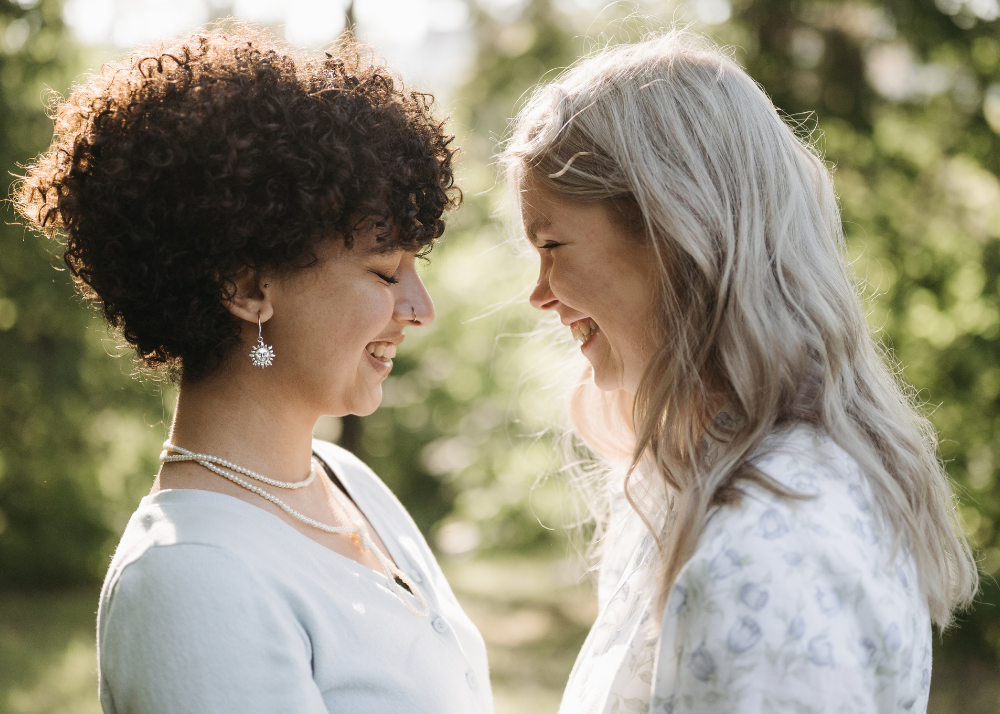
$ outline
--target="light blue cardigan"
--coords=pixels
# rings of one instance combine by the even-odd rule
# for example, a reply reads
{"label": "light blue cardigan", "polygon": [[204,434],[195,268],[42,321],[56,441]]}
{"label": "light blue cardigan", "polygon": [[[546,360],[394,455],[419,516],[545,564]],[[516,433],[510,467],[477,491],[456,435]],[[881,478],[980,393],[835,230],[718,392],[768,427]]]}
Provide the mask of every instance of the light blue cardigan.
{"label": "light blue cardigan", "polygon": [[420,587],[431,609],[429,617],[414,616],[397,598],[383,576],[316,543],[269,512],[230,496],[196,489],[166,490],[144,498],[127,526],[104,582],[98,616],[98,652],[101,701],[105,714],[289,714],[366,713],[489,714],[493,711],[485,647],[481,636],[461,608],[420,532],[400,503],[371,470],[348,451],[318,440],[313,449],[333,470],[382,539],[397,565]]}

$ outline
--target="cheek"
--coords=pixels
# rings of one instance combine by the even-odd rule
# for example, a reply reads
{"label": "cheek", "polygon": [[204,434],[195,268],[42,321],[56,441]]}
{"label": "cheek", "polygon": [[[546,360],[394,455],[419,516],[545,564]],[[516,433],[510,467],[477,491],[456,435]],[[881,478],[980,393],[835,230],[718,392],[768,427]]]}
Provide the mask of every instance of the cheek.
{"label": "cheek", "polygon": [[554,268],[550,278],[550,284],[555,295],[566,304],[592,317],[609,332],[623,332],[637,317],[637,311],[645,308],[643,292],[634,286],[634,276],[620,271],[614,261],[591,261],[584,264],[567,264],[558,271]]}
{"label": "cheek", "polygon": [[387,291],[374,287],[355,291],[345,298],[336,309],[345,319],[348,334],[342,335],[342,338],[357,341],[363,340],[365,344],[385,328],[392,316],[394,301]]}
{"label": "cheek", "polygon": [[549,284],[555,296],[569,306],[588,313],[594,310],[599,310],[613,284],[608,284],[607,275],[587,262],[566,260],[554,263],[549,275]]}

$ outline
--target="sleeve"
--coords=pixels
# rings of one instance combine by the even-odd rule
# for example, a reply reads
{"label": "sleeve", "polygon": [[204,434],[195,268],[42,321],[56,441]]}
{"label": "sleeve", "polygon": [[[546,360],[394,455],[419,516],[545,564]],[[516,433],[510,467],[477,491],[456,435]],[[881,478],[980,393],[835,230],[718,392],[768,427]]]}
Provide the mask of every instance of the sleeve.
{"label": "sleeve", "polygon": [[124,568],[102,607],[99,628],[99,657],[101,701],[106,714],[201,714],[255,714],[276,713],[328,714],[312,675],[309,639],[285,603],[273,595],[242,561],[223,549],[211,545],[179,544],[150,548],[138,559]]}
{"label": "sleeve", "polygon": [[780,554],[751,538],[732,542],[688,564],[672,592],[664,618],[651,712],[714,714],[826,712],[841,714],[896,710],[892,685],[878,664],[899,664],[898,652],[893,651],[892,630],[870,622],[864,611],[864,587],[831,575],[829,568],[810,567],[809,558],[795,559],[793,550]]}

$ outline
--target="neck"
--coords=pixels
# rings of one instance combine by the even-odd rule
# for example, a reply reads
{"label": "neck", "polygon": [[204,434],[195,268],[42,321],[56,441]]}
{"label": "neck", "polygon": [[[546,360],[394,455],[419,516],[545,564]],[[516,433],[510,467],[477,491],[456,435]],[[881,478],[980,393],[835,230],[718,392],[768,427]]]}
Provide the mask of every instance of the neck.
{"label": "neck", "polygon": [[182,380],[170,432],[170,442],[191,451],[219,457],[278,480],[295,481],[305,478],[310,470],[312,429],[318,416],[302,405],[288,400],[275,386],[273,380],[246,375],[243,370],[221,370],[218,374],[196,381]]}

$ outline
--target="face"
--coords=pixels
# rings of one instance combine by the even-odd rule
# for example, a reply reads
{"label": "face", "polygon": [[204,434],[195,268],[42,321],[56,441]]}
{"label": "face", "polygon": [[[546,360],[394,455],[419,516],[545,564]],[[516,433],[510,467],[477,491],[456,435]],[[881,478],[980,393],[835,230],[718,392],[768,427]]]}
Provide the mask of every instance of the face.
{"label": "face", "polygon": [[337,240],[327,241],[317,248],[318,265],[272,280],[270,297],[274,307],[273,318],[264,324],[264,341],[274,344],[276,355],[272,369],[280,367],[284,393],[296,394],[319,414],[338,415],[350,414],[367,415],[374,411],[382,399],[381,383],[392,370],[392,361],[408,327],[430,324],[434,317],[433,304],[417,272],[415,252],[399,250],[380,252],[373,230],[358,236],[350,250]]}
{"label": "face", "polygon": [[644,237],[629,234],[615,222],[608,208],[602,205],[567,202],[544,190],[531,188],[530,184],[521,196],[521,213],[526,235],[541,256],[538,282],[529,298],[531,305],[540,310],[554,310],[581,345],[581,350],[593,367],[595,385],[606,391],[622,389],[634,394],[654,347],[652,309],[656,290],[651,251]]}

